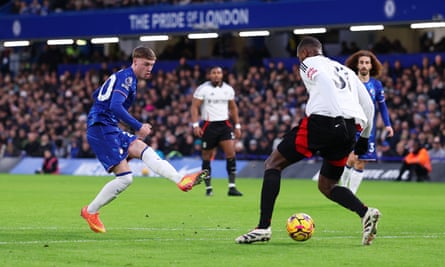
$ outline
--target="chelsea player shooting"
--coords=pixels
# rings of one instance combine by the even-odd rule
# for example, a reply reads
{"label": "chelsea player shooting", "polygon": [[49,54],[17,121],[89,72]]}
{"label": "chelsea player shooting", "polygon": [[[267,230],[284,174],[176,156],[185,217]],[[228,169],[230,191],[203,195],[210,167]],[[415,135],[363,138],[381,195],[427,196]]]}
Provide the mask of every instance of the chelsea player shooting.
{"label": "chelsea player shooting", "polygon": [[[100,88],[93,93],[94,103],[88,115],[87,124],[87,140],[99,160],[107,172],[114,173],[115,178],[106,184],[90,204],[81,209],[81,216],[85,219],[92,230],[101,233],[106,232],[105,228],[99,217],[99,209],[112,201],[122,192],[126,190],[133,180],[133,175],[128,162],[131,158],[140,158],[150,169],[176,183],[181,191],[190,191],[194,185],[198,184],[207,176],[207,172],[200,172],[183,176],[167,161],[160,158],[157,153],[142,140],[152,132],[152,125],[138,121],[127,111],[136,99],[138,79],[149,79],[156,60],[156,55],[152,49],[141,46],[134,49],[132,55],[133,60],[131,67],[119,71],[111,75]],[[119,122],[123,122],[134,130],[134,135],[119,128]]]}

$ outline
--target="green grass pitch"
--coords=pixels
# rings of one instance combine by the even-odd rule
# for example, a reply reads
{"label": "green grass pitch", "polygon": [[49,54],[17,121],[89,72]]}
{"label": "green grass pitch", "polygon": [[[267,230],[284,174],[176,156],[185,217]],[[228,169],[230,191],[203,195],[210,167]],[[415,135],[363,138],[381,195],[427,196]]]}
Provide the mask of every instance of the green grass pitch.
{"label": "green grass pitch", "polygon": [[[445,183],[400,183],[385,181],[364,181],[358,193],[359,197],[368,205],[379,208],[382,213],[377,239],[369,246],[361,246],[361,222],[355,214],[326,199],[317,189],[316,183],[308,179],[282,179],[281,191],[276,203],[272,226],[273,234],[270,242],[245,245],[234,244],[234,239],[254,227],[258,220],[261,179],[238,178],[237,184],[244,197],[227,197],[227,181],[223,179],[214,179],[214,197],[205,197],[203,184],[198,186],[188,193],[181,192],[173,183],[165,179],[153,178],[135,178],[133,185],[116,200],[101,210],[101,217],[107,229],[105,234],[93,233],[79,215],[81,207],[88,203],[111,177],[52,176],[40,175],[13,175],[1,174],[0,179],[0,266],[6,267],[61,266],[105,266],[213,266],[405,266],[443,266],[445,246]],[[285,228],[286,219],[295,212],[305,212],[313,217],[316,227],[313,237],[305,242],[295,242],[288,237]]]}

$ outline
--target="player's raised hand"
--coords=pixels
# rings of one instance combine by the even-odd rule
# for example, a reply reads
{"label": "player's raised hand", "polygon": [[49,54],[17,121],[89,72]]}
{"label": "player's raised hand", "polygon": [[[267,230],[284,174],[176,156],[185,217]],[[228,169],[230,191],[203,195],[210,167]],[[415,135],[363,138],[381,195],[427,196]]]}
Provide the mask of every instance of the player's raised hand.
{"label": "player's raised hand", "polygon": [[136,131],[136,135],[141,139],[143,139],[149,135],[152,131],[152,125],[148,123],[143,123],[141,129],[140,127],[139,131]]}

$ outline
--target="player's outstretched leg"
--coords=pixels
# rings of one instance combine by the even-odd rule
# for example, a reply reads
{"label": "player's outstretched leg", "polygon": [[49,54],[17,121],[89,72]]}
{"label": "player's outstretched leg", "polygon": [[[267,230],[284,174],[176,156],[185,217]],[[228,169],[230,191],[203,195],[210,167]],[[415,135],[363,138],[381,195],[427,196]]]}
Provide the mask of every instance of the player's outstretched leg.
{"label": "player's outstretched leg", "polygon": [[208,174],[207,170],[203,170],[196,173],[189,174],[184,176],[177,184],[178,188],[183,191],[185,192],[189,191],[196,185],[200,184],[208,175]]}

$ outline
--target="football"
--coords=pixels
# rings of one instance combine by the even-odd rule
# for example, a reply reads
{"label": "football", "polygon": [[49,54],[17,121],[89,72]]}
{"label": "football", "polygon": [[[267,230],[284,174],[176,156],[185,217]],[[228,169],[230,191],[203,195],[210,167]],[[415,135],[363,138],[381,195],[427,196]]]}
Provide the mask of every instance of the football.
{"label": "football", "polygon": [[313,219],[308,214],[302,213],[296,213],[289,217],[286,225],[287,231],[289,235],[293,240],[298,241],[305,241],[309,239],[310,239],[313,234],[315,229],[315,225]]}
{"label": "football", "polygon": [[147,167],[143,167],[141,170],[142,177],[143,176],[148,176],[150,173],[149,169]]}

